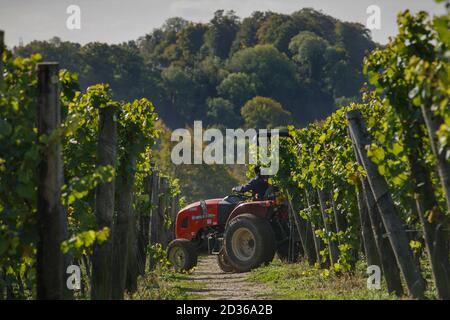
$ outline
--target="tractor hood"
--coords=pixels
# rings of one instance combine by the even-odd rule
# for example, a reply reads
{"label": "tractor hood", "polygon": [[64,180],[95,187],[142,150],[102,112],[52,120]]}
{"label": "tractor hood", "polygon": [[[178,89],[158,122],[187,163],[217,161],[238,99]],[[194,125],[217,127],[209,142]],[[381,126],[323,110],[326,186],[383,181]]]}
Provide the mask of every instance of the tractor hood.
{"label": "tractor hood", "polygon": [[[222,198],[214,198],[216,199],[211,199],[205,200],[205,202],[207,206],[217,204],[224,199]],[[202,201],[199,201],[192,203],[186,206],[179,211],[184,211],[192,208],[196,208],[200,206],[200,202]]]}

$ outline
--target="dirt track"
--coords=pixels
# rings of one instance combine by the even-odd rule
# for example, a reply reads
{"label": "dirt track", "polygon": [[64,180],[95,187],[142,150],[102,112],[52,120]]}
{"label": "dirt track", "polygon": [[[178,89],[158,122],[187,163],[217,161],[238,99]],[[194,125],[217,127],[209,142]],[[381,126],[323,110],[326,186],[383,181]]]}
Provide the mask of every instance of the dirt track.
{"label": "dirt track", "polygon": [[221,271],[216,262],[216,256],[208,256],[201,259],[198,264],[194,273],[190,276],[190,280],[197,282],[202,282],[201,288],[195,289],[187,289],[191,292],[201,296],[201,299],[226,300],[239,300],[260,299],[264,299],[271,290],[266,286],[246,280],[248,273],[225,273]]}

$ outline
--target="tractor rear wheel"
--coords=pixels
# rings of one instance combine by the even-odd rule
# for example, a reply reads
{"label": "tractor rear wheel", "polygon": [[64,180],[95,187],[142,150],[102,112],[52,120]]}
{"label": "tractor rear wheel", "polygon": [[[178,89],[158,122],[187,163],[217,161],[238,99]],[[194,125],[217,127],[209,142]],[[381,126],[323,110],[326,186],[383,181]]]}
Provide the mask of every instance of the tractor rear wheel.
{"label": "tractor rear wheel", "polygon": [[191,269],[197,265],[197,253],[195,247],[189,240],[183,239],[175,239],[168,245],[167,252],[167,257],[168,261],[172,264],[177,271],[187,271]]}
{"label": "tractor rear wheel", "polygon": [[217,260],[219,268],[224,272],[229,273],[231,273],[235,271],[235,269],[229,262],[229,260],[224,250],[222,249],[220,253],[217,256]]}
{"label": "tractor rear wheel", "polygon": [[228,257],[229,263],[237,272],[246,272],[268,262],[269,259],[273,257],[276,247],[275,245],[276,241],[272,228],[267,220],[251,214],[242,214],[231,221],[224,234],[225,252]]}

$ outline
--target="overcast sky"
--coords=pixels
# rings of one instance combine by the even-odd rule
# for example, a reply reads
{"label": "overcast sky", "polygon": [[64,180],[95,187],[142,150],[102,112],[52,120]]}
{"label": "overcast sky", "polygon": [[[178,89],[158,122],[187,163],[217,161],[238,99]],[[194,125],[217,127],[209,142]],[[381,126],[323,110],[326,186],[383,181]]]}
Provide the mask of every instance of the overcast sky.
{"label": "overcast sky", "polygon": [[[365,24],[368,17],[366,10],[370,5],[378,5],[381,9],[381,30],[375,30],[371,33],[375,41],[386,44],[389,36],[396,35],[396,16],[398,12],[407,9],[414,11],[423,10],[436,14],[440,14],[445,12],[442,5],[435,4],[433,0],[158,0],[4,0],[0,0],[0,29],[5,30],[5,41],[8,46],[16,45],[22,40],[24,44],[34,40],[46,40],[56,35],[64,40],[84,43],[95,41],[114,43],[118,43],[129,40],[133,40],[149,32],[156,27],[160,27],[167,18],[175,16],[180,16],[186,19],[201,22],[208,22],[217,9],[234,10],[241,17],[245,17],[257,10],[264,11],[268,10],[283,13],[291,13],[305,7],[310,7],[345,21],[359,22]],[[67,15],[66,10],[70,4],[78,5],[81,10],[81,30],[69,30],[66,26]]]}

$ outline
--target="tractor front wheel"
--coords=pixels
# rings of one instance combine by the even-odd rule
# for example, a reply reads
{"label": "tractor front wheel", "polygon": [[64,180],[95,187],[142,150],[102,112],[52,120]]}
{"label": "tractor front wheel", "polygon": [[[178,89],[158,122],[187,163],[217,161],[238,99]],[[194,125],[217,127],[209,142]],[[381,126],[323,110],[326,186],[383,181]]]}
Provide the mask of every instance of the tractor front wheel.
{"label": "tractor front wheel", "polygon": [[229,260],[224,250],[222,249],[220,253],[217,256],[217,260],[219,268],[224,272],[229,273],[231,273],[235,271],[234,267],[229,263]]}
{"label": "tractor front wheel", "polygon": [[197,265],[197,253],[195,247],[189,240],[183,239],[175,239],[168,245],[167,252],[167,257],[168,261],[172,264],[177,271],[187,271],[191,269]]}
{"label": "tractor front wheel", "polygon": [[230,264],[237,272],[246,272],[268,262],[269,257],[273,257],[275,250],[275,236],[271,226],[267,220],[251,214],[242,214],[231,221],[224,234],[225,252],[228,258]]}

